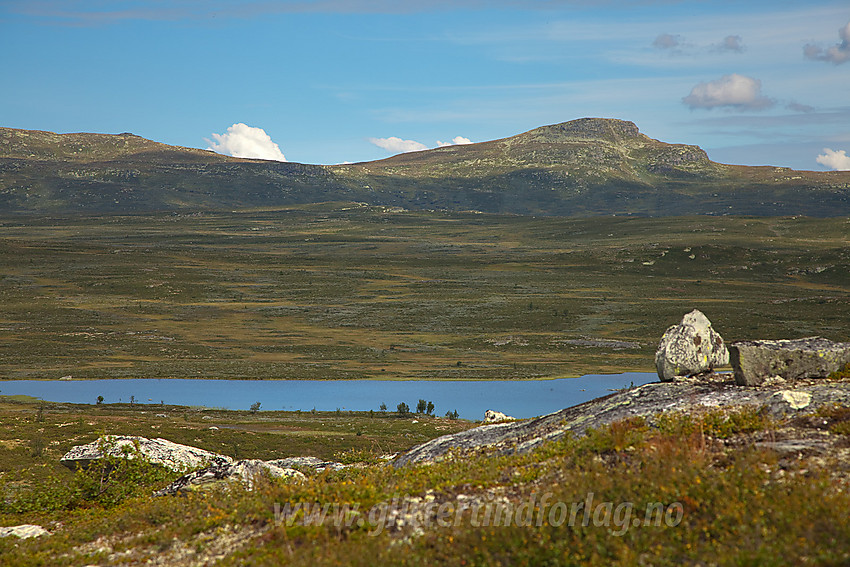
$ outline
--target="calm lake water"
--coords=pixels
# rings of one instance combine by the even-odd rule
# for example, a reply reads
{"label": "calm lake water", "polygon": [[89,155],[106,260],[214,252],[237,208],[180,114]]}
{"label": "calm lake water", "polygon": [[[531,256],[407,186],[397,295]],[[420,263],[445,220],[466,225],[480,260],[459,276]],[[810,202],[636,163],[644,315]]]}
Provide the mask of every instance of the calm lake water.
{"label": "calm lake water", "polygon": [[184,379],[126,379],[47,381],[0,381],[0,395],[30,395],[47,401],[94,404],[98,396],[104,396],[104,403],[129,402],[132,395],[139,404],[168,404],[230,409],[248,409],[255,402],[261,402],[261,410],[308,410],[331,411],[338,409],[360,411],[377,410],[383,402],[393,412],[399,402],[405,402],[414,411],[419,398],[434,402],[436,415],[443,416],[446,412],[457,410],[461,418],[479,420],[487,409],[494,409],[518,418],[532,417],[549,413],[608,394],[612,390],[657,381],[655,373],[625,373],[613,375],[589,375],[572,379],[516,381],[377,381],[373,380],[327,381],[304,380],[270,381]]}

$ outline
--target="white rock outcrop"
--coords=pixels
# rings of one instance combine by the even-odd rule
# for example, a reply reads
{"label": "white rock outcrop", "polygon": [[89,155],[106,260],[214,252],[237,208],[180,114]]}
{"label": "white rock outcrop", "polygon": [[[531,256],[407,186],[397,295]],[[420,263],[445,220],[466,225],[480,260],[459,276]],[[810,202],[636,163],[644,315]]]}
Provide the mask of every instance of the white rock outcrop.
{"label": "white rock outcrop", "polygon": [[693,376],[709,372],[717,367],[729,365],[729,352],[721,336],[712,327],[711,323],[703,313],[695,309],[684,316],[681,322],[668,328],[660,341],[655,358],[656,366],[659,377],[662,381],[671,381],[675,378]]}
{"label": "white rock outcrop", "polygon": [[31,524],[23,524],[23,525],[4,527],[0,527],[0,537],[14,536],[23,539],[45,535],[49,535],[49,532],[40,526]]}
{"label": "white rock outcrop", "polygon": [[152,439],[136,436],[105,436],[94,442],[84,445],[75,446],[62,457],[60,463],[72,469],[87,465],[92,462],[104,458],[104,450],[108,456],[133,458],[136,452],[153,464],[160,465],[175,471],[185,471],[212,464],[232,464],[232,458],[193,447],[172,442],[163,438]]}
{"label": "white rock outcrop", "polygon": [[515,418],[498,411],[487,409],[485,415],[483,422],[488,424],[492,423],[496,423],[515,420]]}

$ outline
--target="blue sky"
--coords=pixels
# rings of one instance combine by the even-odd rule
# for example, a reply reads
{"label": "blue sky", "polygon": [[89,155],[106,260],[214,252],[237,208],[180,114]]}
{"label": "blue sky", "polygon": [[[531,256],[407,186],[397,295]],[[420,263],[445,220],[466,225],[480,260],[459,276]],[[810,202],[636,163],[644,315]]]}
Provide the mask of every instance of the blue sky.
{"label": "blue sky", "polygon": [[61,132],[132,133],[164,143],[322,164],[379,159],[402,150],[507,137],[540,126],[587,116],[618,118],[634,121],[645,134],[663,141],[701,145],[716,161],[752,165],[766,164],[817,170],[850,167],[850,11],[848,2],[748,1],[435,0],[416,2],[380,0],[0,0],[0,48],[3,76],[0,92],[0,126]]}

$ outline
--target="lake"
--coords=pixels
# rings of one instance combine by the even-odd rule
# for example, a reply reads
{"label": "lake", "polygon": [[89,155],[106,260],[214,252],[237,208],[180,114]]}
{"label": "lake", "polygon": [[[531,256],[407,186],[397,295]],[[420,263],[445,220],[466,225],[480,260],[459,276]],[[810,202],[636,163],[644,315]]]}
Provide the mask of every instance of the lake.
{"label": "lake", "polygon": [[435,403],[435,415],[442,416],[447,412],[456,410],[463,419],[480,420],[488,408],[519,418],[532,417],[549,413],[608,394],[613,390],[658,380],[656,373],[625,373],[611,375],[590,375],[569,379],[514,381],[391,381],[369,380],[336,381],[314,380],[262,380],[148,379],[122,379],[51,381],[30,380],[0,381],[0,395],[29,395],[46,401],[94,404],[98,396],[103,396],[104,403],[129,402],[132,395],[139,404],[168,404],[244,410],[256,402],[261,402],[261,410],[305,410],[333,411],[337,409],[360,411],[379,410],[380,404],[385,403],[389,411],[395,411],[399,402],[404,402],[414,411],[420,398]]}

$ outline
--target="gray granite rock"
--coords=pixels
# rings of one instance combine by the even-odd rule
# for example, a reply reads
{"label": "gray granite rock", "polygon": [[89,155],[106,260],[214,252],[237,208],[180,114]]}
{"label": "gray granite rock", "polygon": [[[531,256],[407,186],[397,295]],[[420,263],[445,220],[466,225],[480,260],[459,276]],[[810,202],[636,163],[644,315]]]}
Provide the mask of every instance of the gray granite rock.
{"label": "gray granite rock", "polygon": [[313,469],[319,473],[327,469],[334,470],[341,470],[348,467],[348,465],[333,461],[327,461],[311,456],[303,457],[292,457],[267,461],[266,463],[283,468],[306,468]]}
{"label": "gray granite rock", "polygon": [[841,370],[850,360],[850,343],[841,343],[833,342],[821,337],[810,337],[796,340],[763,340],[737,341],[730,344],[730,356],[736,380],[739,385],[750,386],[760,385],[770,378],[777,377],[787,380],[797,380],[807,378],[824,378],[833,372]]}
{"label": "gray granite rock", "polygon": [[287,478],[295,480],[302,480],[306,478],[304,474],[294,469],[281,467],[266,461],[253,459],[227,463],[217,463],[182,476],[167,487],[154,493],[154,496],[174,495],[180,492],[201,488],[217,483],[231,481],[236,481],[250,490],[253,486],[256,478],[260,475],[267,475],[273,478]]}
{"label": "gray granite rock", "polygon": [[662,381],[670,381],[677,377],[687,377],[707,373],[718,367],[727,365],[729,361],[729,353],[720,335],[712,327],[711,323],[703,313],[696,309],[684,316],[681,322],[668,328],[660,341],[655,358],[658,375]]}
{"label": "gray granite rock", "polygon": [[84,467],[93,461],[102,459],[104,455],[102,448],[111,456],[133,458],[137,448],[139,454],[151,463],[160,465],[175,471],[183,471],[193,469],[213,463],[228,464],[233,460],[229,457],[193,447],[175,443],[162,438],[152,439],[135,436],[105,436],[97,441],[84,445],[75,446],[71,449],[61,458],[60,462],[73,470],[79,467]]}
{"label": "gray granite rock", "polygon": [[452,455],[483,450],[498,454],[526,453],[549,441],[557,440],[568,434],[581,435],[589,428],[596,428],[630,417],[643,416],[652,423],[656,416],[665,412],[676,411],[694,413],[716,408],[733,408],[747,406],[763,408],[775,417],[797,415],[800,410],[811,411],[826,404],[850,405],[850,381],[806,381],[796,384],[793,391],[782,385],[742,388],[736,384],[730,375],[713,374],[698,380],[679,380],[672,382],[655,382],[600,398],[547,415],[523,421],[487,425],[437,438],[413,448],[393,461],[395,467],[439,461]]}

